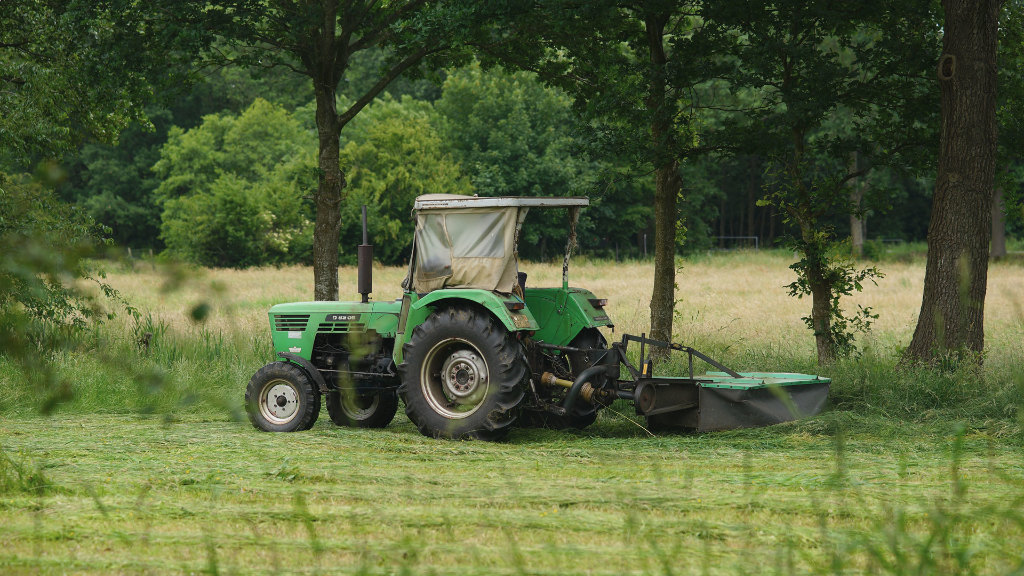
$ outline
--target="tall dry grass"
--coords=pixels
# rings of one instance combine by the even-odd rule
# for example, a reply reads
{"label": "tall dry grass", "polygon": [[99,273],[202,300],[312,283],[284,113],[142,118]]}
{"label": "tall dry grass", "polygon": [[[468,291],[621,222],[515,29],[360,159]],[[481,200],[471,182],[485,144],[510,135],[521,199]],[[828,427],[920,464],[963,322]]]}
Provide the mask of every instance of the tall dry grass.
{"label": "tall dry grass", "polygon": [[[830,396],[834,410],[875,415],[888,420],[964,421],[1008,435],[1019,435],[1024,426],[1018,417],[1024,390],[1024,319],[1024,266],[995,263],[991,268],[986,314],[987,355],[984,368],[965,366],[945,371],[899,367],[900,350],[910,341],[921,296],[924,262],[886,264],[878,285],[869,285],[846,304],[870,306],[880,315],[872,331],[857,338],[862,354],[828,366],[817,366],[813,337],[800,318],[809,312],[810,302],[789,297],[785,286],[792,281],[791,255],[777,251],[723,253],[680,261],[674,339],[694,347],[736,370],[818,373],[834,379]],[[276,303],[309,300],[312,294],[312,270],[305,267],[217,270],[157,266],[144,262],[110,273],[107,280],[142,312],[138,321],[123,315],[94,331],[79,348],[54,352],[54,362],[74,392],[62,409],[72,413],[107,412],[151,412],[221,417],[240,414],[244,384],[261,365],[274,360],[267,311]],[[646,262],[608,262],[576,258],[571,268],[571,282],[609,300],[608,311],[616,324],[608,339],[647,331],[654,266]],[[41,402],[36,392],[21,384],[15,368],[0,358],[0,412],[10,413]],[[399,298],[405,268],[376,266],[374,301]],[[529,274],[528,286],[559,286],[562,280],[559,263],[522,262],[520,268]],[[357,300],[355,268],[340,268],[341,300]],[[654,368],[658,375],[682,374],[686,359],[677,357]]]}
{"label": "tall dry grass", "polygon": [[[728,343],[739,349],[782,348],[793,354],[813,356],[815,342],[800,317],[809,314],[810,300],[790,298],[785,286],[794,280],[790,255],[779,251],[730,253],[679,261],[675,332],[679,341],[712,341]],[[108,280],[137,306],[180,331],[195,325],[189,312],[200,303],[212,304],[211,314],[204,323],[207,330],[256,334],[268,330],[266,310],[275,303],[312,300],[312,269],[306,266],[229,270],[190,269],[172,274],[147,264],[138,264],[133,270],[110,273]],[[654,263],[593,261],[578,257],[570,267],[570,283],[609,299],[608,312],[616,323],[616,333],[639,333],[648,331]],[[883,264],[884,278],[848,300],[845,306],[852,309],[857,304],[871,307],[879,316],[871,332],[860,339],[861,343],[889,348],[905,345],[910,341],[920,306],[924,274],[923,262]],[[1024,336],[1024,266],[995,263],[990,266],[988,296],[986,302],[986,340],[991,355],[1020,351]],[[405,268],[374,266],[374,301],[400,298]],[[528,273],[530,286],[560,286],[561,263],[521,262],[520,269]],[[340,267],[341,300],[357,300],[355,267]]]}

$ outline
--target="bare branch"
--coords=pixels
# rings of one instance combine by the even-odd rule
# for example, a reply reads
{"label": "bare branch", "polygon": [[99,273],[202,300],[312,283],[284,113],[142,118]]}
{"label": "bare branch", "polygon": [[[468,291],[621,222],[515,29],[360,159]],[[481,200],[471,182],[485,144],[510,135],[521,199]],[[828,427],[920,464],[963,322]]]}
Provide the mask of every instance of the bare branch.
{"label": "bare branch", "polygon": [[[349,45],[349,54],[374,46],[386,36],[389,28],[400,19],[420,8],[426,3],[426,0],[415,0],[405,4],[384,18],[378,26],[364,34]],[[375,1],[368,4],[364,13],[360,15],[360,19],[365,18],[376,2]]]}
{"label": "bare branch", "polygon": [[338,116],[339,125],[343,128],[349,122],[364,108],[376,98],[389,84],[406,70],[419,62],[427,55],[440,52],[448,48],[434,42],[409,55],[393,67],[372,87],[343,113]]}
{"label": "bare branch", "polygon": [[870,168],[865,168],[852,172],[848,173],[845,177],[837,181],[834,190],[837,191],[841,189],[850,181],[865,175],[870,171]]}

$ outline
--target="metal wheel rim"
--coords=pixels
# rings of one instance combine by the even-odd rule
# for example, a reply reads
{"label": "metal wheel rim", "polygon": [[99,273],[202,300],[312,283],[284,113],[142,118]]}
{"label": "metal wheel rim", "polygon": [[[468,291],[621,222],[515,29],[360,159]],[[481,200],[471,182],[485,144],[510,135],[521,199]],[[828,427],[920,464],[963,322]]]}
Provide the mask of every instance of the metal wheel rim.
{"label": "metal wheel rim", "polygon": [[380,403],[380,395],[376,394],[368,396],[361,396],[350,390],[344,390],[339,392],[340,396],[340,407],[345,416],[352,420],[359,421],[367,419],[374,414]]}
{"label": "metal wheel rim", "polygon": [[[420,382],[423,394],[428,403],[435,412],[449,419],[460,419],[468,417],[480,409],[486,401],[491,385],[489,374],[489,367],[483,355],[475,345],[465,339],[457,338],[449,338],[434,345],[428,353],[421,367]],[[477,370],[477,381],[476,388],[470,392],[457,395],[451,392],[442,373],[442,368],[451,357],[461,351],[468,351],[478,359],[481,370]],[[463,356],[466,361],[459,365],[464,367],[470,362]]]}
{"label": "metal wheel rim", "polygon": [[[280,378],[271,380],[264,384],[260,391],[258,398],[258,405],[261,416],[273,424],[286,424],[294,419],[298,414],[301,403],[301,399],[297,387],[289,381]],[[286,400],[284,405],[279,404],[282,397]]]}

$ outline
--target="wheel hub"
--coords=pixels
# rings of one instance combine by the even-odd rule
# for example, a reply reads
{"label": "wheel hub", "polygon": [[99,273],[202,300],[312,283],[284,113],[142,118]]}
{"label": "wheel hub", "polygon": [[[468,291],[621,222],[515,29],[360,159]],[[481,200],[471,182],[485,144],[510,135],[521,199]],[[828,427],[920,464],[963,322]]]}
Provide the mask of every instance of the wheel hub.
{"label": "wheel hub", "polygon": [[298,409],[298,396],[296,391],[292,386],[282,383],[277,383],[267,388],[264,397],[264,405],[270,420],[287,421],[294,415]]}
{"label": "wheel hub", "polygon": [[357,395],[352,391],[340,391],[341,397],[340,403],[342,411],[350,418],[354,420],[362,420],[372,416],[380,402],[380,394],[361,396]]}
{"label": "wheel hub", "polygon": [[467,399],[473,396],[476,391],[486,387],[487,375],[486,366],[481,358],[472,351],[463,349],[452,353],[446,360],[441,371],[441,377],[446,393],[455,399]]}

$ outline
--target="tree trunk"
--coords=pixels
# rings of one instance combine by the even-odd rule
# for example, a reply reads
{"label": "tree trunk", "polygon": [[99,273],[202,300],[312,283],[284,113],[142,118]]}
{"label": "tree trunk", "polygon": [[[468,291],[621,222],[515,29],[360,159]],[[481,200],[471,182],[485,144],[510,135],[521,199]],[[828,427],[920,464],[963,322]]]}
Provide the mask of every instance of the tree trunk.
{"label": "tree trunk", "polygon": [[313,82],[316,105],[316,121],[318,136],[318,187],[314,195],[316,213],[313,242],[314,300],[337,300],[339,295],[338,276],[338,253],[339,247],[341,195],[345,182],[340,166],[340,137],[341,125],[336,107],[336,92],[341,73],[337,68],[338,40],[336,35],[338,10],[337,0],[324,0],[321,4],[321,25],[317,33],[315,45],[301,57]]}
{"label": "tree trunk", "polygon": [[[855,178],[850,181],[850,196],[851,212],[850,216],[851,246],[853,256],[859,258],[863,256],[864,236],[864,223],[861,217],[861,204],[863,197],[864,188],[861,182],[861,178]],[[858,154],[856,151],[851,153],[849,171],[852,174],[858,172]]]}
{"label": "tree trunk", "polygon": [[318,187],[314,196],[316,215],[313,244],[314,300],[337,300],[339,292],[338,273],[338,258],[342,193],[345,182],[340,166],[339,148],[340,144],[340,128],[335,102],[335,89],[315,81],[316,119],[319,141],[318,166],[319,170]]}
{"label": "tree trunk", "polygon": [[832,288],[828,282],[824,280],[820,270],[816,271],[808,270],[808,282],[811,289],[812,303],[812,322],[817,351],[818,365],[826,365],[831,363],[836,359],[837,353],[836,346],[831,333],[831,314]]}
{"label": "tree trunk", "polygon": [[968,350],[981,353],[984,343],[984,304],[986,292],[996,151],[996,55],[999,0],[943,0],[945,17],[943,51],[938,68],[941,97],[942,126],[938,170],[928,235],[928,253],[922,304],[913,338],[905,353],[905,361],[929,361],[948,351]]}
{"label": "tree trunk", "polygon": [[[671,342],[674,314],[675,296],[675,247],[677,216],[677,199],[681,184],[678,172],[679,164],[674,155],[673,115],[672,108],[667,100],[665,73],[667,58],[663,42],[664,32],[667,16],[663,14],[648,14],[644,17],[651,62],[650,91],[646,103],[651,120],[651,141],[653,162],[656,169],[656,186],[654,203],[655,219],[655,263],[654,284],[651,302],[651,338]],[[654,347],[651,355],[658,358],[666,358],[669,350]]]}
{"label": "tree trunk", "polygon": [[1002,187],[997,185],[995,189],[995,195],[991,212],[992,216],[992,234],[990,258],[996,260],[1005,258],[1007,254],[1006,241],[1006,226],[1004,210],[1005,206]]}
{"label": "tree trunk", "polygon": [[[826,278],[829,276],[828,261],[824,253],[828,248],[815,233],[817,225],[816,221],[806,217],[800,218],[800,228],[803,241],[803,257],[807,264],[804,273],[811,297],[811,325],[815,339],[818,364],[822,366],[830,364],[837,358],[837,348],[831,332],[833,284]],[[794,169],[794,174],[799,174],[798,169]],[[803,150],[798,144],[797,150]]]}
{"label": "tree trunk", "polygon": [[[677,162],[658,168],[656,176],[655,208],[655,262],[654,285],[651,303],[651,338],[671,342],[675,299],[675,233],[677,218],[677,197],[680,185]],[[669,351],[655,348],[655,356],[667,355]]]}

